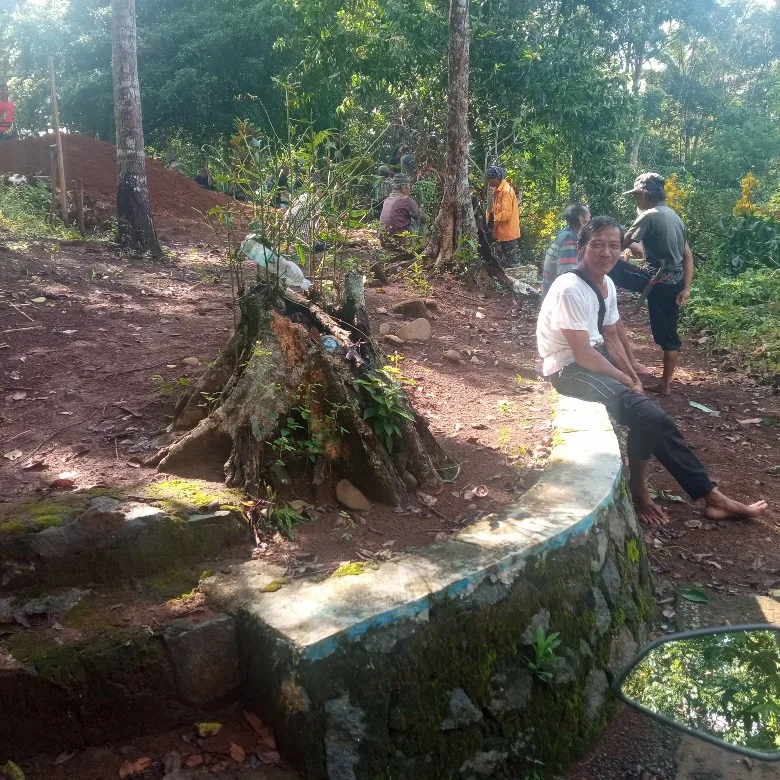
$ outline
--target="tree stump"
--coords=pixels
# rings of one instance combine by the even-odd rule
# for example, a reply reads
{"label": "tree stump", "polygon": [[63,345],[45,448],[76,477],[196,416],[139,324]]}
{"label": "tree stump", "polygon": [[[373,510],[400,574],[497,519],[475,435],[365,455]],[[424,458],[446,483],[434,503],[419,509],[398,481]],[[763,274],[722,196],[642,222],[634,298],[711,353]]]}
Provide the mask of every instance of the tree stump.
{"label": "tree stump", "polygon": [[297,486],[314,487],[328,480],[348,479],[370,499],[394,506],[406,506],[410,497],[403,479],[412,484],[405,472],[410,472],[423,490],[439,493],[444,482],[438,471],[455,466],[429,432],[427,422],[403,401],[408,418],[397,418],[400,435],[393,438],[390,452],[371,427],[372,415],[365,412],[372,401],[356,380],[370,376],[384,377],[385,360],[371,337],[364,303],[362,274],[347,274],[340,308],[331,314],[299,294],[259,285],[247,292],[240,301],[240,319],[232,338],[192,391],[178,401],[173,429],[186,432],[182,438],[157,454],[158,470],[189,478],[213,478],[218,470],[230,486],[245,488],[253,496],[262,497],[282,465]]}

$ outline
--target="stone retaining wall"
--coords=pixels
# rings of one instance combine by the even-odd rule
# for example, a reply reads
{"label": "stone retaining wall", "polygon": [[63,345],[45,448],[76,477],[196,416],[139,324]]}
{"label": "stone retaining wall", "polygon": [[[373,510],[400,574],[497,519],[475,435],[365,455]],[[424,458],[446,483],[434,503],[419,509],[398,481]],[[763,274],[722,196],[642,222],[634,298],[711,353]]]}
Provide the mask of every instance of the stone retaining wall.
{"label": "stone retaining wall", "polygon": [[[267,587],[280,575],[254,560],[202,585],[211,601],[236,616],[245,694],[251,707],[273,724],[282,752],[311,778],[355,779],[502,778],[545,777],[586,750],[599,732],[611,708],[608,682],[646,640],[655,607],[648,563],[632,506],[626,495],[617,440],[602,406],[561,398],[556,419],[555,445],[545,475],[509,513],[485,518],[446,541],[382,564],[376,571],[356,564],[353,575]],[[560,642],[548,664],[535,669],[537,628],[546,636],[558,632]]]}

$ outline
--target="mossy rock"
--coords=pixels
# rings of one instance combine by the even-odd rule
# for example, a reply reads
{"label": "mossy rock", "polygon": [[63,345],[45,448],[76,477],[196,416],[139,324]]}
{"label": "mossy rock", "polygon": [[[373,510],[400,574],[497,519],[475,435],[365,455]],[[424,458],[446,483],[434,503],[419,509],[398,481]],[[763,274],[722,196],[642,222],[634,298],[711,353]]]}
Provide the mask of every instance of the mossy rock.
{"label": "mossy rock", "polygon": [[196,511],[214,502],[218,502],[223,506],[231,508],[239,507],[244,498],[242,491],[235,490],[209,482],[201,480],[175,478],[154,483],[143,488],[141,494],[145,499],[159,504],[161,508],[169,514],[183,516]]}

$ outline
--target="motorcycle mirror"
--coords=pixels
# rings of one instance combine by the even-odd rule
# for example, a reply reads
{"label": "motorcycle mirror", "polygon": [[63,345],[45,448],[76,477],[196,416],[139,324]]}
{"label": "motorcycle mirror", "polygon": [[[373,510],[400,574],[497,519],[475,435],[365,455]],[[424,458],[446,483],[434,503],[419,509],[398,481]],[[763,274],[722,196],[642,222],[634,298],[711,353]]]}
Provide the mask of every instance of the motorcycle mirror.
{"label": "motorcycle mirror", "polygon": [[613,690],[622,701],[651,717],[677,729],[734,752],[764,761],[780,761],[780,627],[769,625],[748,625],[700,629],[662,637],[649,644],[613,682]]}

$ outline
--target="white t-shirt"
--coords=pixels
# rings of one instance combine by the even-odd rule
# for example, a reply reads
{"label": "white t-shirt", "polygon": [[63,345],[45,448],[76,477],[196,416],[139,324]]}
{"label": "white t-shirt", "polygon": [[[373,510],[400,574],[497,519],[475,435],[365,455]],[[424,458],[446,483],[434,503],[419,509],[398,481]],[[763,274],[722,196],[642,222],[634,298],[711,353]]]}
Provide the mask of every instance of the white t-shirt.
{"label": "white t-shirt", "polygon": [[[565,273],[555,279],[542,304],[537,323],[537,343],[539,353],[543,359],[543,372],[545,376],[555,373],[574,361],[574,356],[561,330],[587,330],[591,346],[603,345],[603,338],[598,329],[598,316],[599,306],[597,297],[593,290],[574,273]],[[609,277],[605,277],[608,292],[605,301],[606,308],[604,322],[605,326],[615,324],[619,318],[615,287],[613,282]]]}

